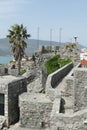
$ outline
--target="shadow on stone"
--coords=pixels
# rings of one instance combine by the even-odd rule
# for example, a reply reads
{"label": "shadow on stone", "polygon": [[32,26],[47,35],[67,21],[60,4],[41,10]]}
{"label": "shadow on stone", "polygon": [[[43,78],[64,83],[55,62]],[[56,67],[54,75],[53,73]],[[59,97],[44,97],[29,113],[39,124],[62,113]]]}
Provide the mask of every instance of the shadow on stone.
{"label": "shadow on stone", "polygon": [[60,107],[60,113],[65,113],[65,109],[64,104],[65,106],[65,101],[62,97]]}

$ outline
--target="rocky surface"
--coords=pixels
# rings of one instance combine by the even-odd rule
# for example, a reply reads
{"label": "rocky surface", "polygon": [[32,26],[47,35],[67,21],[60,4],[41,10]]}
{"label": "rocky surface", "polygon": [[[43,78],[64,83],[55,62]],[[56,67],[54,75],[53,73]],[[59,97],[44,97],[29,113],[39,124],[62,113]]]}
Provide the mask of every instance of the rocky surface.
{"label": "rocky surface", "polygon": [[[73,107],[74,103],[73,100],[74,94],[73,83],[75,84],[76,82],[77,86],[77,92],[78,98],[76,98],[74,99],[78,102],[77,106],[75,106],[80,108],[79,104],[83,104],[77,101],[81,97],[83,100],[84,98],[84,106],[86,106],[85,104],[86,102],[85,97],[82,95],[85,94],[86,97],[86,88],[87,90],[86,84],[86,80],[83,80],[85,86],[84,89],[84,94],[83,91],[81,94],[82,89],[82,84],[79,83],[82,81],[80,77],[79,80],[77,75],[76,77],[77,79],[74,83],[73,78],[70,78],[61,80],[60,84],[56,84],[58,79],[55,74],[52,82],[50,79],[50,84],[52,85],[53,91],[50,91],[49,94],[51,96],[53,95],[55,98],[54,102],[52,101],[47,97],[46,98],[46,94],[39,93],[44,87],[45,89],[46,78],[43,77],[46,76],[44,72],[42,72],[42,66],[43,64],[50,56],[55,55],[55,51],[51,53],[42,54],[41,52],[37,57],[36,55],[36,61],[29,61],[22,63],[22,68],[26,69],[28,71],[22,76],[25,77],[27,85],[27,90],[28,92],[23,94],[19,96],[19,105],[17,104],[17,107],[21,107],[20,108],[20,123],[16,124],[18,125],[11,126],[10,130],[33,130],[37,129],[44,130],[49,130],[48,126],[49,127],[50,125],[51,130],[58,130],[56,129],[63,130],[79,130],[84,127],[84,122],[86,119],[87,112],[86,110],[78,112],[73,115]],[[10,107],[10,113],[14,115],[16,109],[13,109],[15,105],[17,102],[18,104],[18,95],[21,94],[22,92],[22,88],[19,88],[18,80],[15,84],[12,80],[12,84],[10,83],[9,85],[9,81],[13,79],[10,78],[8,81],[6,77],[5,82],[8,82],[9,86],[11,89],[9,92],[10,99],[5,102],[10,104]],[[79,51],[76,46],[72,47],[72,45],[65,45],[60,47],[59,47],[56,53],[57,54],[61,56],[61,58],[65,58],[70,57],[73,61],[76,66],[79,61]],[[86,72],[85,75],[80,73],[81,77],[85,78]],[[81,91],[79,91],[78,84],[80,84],[81,90],[80,88]],[[14,117],[10,116],[10,120]],[[55,87],[55,84],[59,86]],[[1,82],[3,81],[2,77],[0,77],[2,79]],[[13,106],[11,103],[15,104]],[[81,118],[80,122],[79,119],[79,118]],[[64,72],[65,71],[61,72],[64,73]],[[79,82],[76,81],[80,80],[79,81]],[[48,86],[49,88],[49,83]],[[18,91],[20,90],[21,92]],[[7,98],[9,97],[4,97]],[[6,129],[8,128],[3,128]],[[12,108],[12,112],[11,110]],[[82,124],[82,128],[81,126]]]}
{"label": "rocky surface", "polygon": [[50,126],[50,116],[52,109],[53,103],[49,100],[51,99],[46,98],[45,94],[35,93],[25,93],[20,96],[19,97],[20,114],[20,125],[24,127],[33,128],[38,128],[38,129],[42,128],[46,128]]}
{"label": "rocky surface", "polygon": [[42,81],[41,76],[40,78],[36,78],[34,81],[27,85],[27,91],[29,92],[33,92],[37,93],[41,92],[42,88],[43,89],[42,85]]}

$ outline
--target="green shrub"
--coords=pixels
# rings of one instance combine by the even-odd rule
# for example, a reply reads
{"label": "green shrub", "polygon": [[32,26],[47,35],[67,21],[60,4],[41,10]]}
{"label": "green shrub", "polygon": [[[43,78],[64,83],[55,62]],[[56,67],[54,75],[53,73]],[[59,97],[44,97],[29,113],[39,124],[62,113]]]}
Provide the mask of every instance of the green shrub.
{"label": "green shrub", "polygon": [[54,56],[49,59],[47,59],[49,60],[45,62],[45,66],[47,70],[48,75],[49,74],[57,70],[67,64],[73,61],[69,58],[67,59],[61,59],[59,55],[56,55]]}
{"label": "green shrub", "polygon": [[27,71],[25,69],[21,69],[20,74],[22,75]]}

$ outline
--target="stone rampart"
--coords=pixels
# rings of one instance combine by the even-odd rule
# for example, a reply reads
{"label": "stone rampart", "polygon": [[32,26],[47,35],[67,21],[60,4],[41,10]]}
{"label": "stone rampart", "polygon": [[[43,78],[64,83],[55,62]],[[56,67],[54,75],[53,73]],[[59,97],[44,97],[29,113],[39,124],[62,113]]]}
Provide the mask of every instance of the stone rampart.
{"label": "stone rampart", "polygon": [[32,71],[30,70],[28,71],[22,75],[22,76],[26,78],[27,82],[27,84],[31,83],[35,78],[36,76],[34,70]]}
{"label": "stone rampart", "polygon": [[74,94],[74,71],[73,73],[74,69],[72,69],[72,71],[67,75],[65,79],[66,79],[67,87],[66,85],[65,93],[69,93],[68,94],[73,96]]}
{"label": "stone rampart", "polygon": [[18,76],[18,69],[16,68],[14,69],[8,68],[8,73],[9,75]]}
{"label": "stone rampart", "polygon": [[87,108],[87,68],[76,68],[74,71],[74,111],[82,110],[83,109]]}
{"label": "stone rampart", "polygon": [[42,86],[45,90],[46,86],[47,76],[47,71],[45,66],[43,64],[42,69]]}
{"label": "stone rampart", "polygon": [[59,83],[64,77],[65,76],[67,75],[72,68],[73,67],[73,63],[68,63],[70,64],[66,65],[53,73],[48,76],[46,84],[46,95],[52,100],[56,99],[55,98],[55,93],[56,89],[55,89]]}
{"label": "stone rampart", "polygon": [[26,79],[24,78],[20,78],[22,79],[18,78],[18,80],[12,82],[8,84],[8,104],[9,110],[8,108],[8,113],[9,121],[8,119],[9,124],[11,124],[17,122],[19,119],[19,105],[18,96],[24,92],[28,91],[27,90],[27,86],[26,88],[27,84]]}
{"label": "stone rampart", "polygon": [[[7,75],[9,76],[1,76],[0,79],[0,99],[2,95],[3,97],[2,103],[4,103],[2,104],[1,103],[0,101],[0,106],[1,105],[4,105],[2,106],[4,107],[0,108],[1,109],[3,109],[4,113],[3,111],[3,115],[6,119],[6,122],[8,125],[16,122],[19,120],[19,111],[18,100],[18,96],[22,93],[27,91],[27,89],[26,84],[27,86],[26,78],[22,77],[17,77],[11,76]],[[1,112],[0,110],[0,114],[2,114]]]}
{"label": "stone rampart", "polygon": [[63,113],[59,114],[58,112],[55,107],[54,111],[55,112],[51,114],[51,118],[50,129],[52,130],[56,129],[54,130],[84,130],[85,124],[84,126],[85,121],[87,118],[87,109],[82,110],[74,113],[75,114],[61,114]]}
{"label": "stone rampart", "polygon": [[0,75],[4,75],[9,73],[8,72],[7,65],[0,65]]}
{"label": "stone rampart", "polygon": [[[61,93],[62,98],[64,98],[66,103],[65,102],[65,113],[68,112],[72,113],[71,112],[71,109],[73,113],[74,103],[74,79],[73,68],[72,71],[68,74],[70,75],[67,75],[65,79],[66,83],[65,91],[64,94],[66,95],[64,95]],[[66,101],[67,101],[68,102],[66,102]]]}

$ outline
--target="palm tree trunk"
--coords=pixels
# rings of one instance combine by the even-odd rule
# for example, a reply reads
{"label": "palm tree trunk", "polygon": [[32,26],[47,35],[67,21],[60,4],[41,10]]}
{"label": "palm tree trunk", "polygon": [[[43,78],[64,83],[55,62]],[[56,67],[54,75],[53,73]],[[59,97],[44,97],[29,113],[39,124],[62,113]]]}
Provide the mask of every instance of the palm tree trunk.
{"label": "palm tree trunk", "polygon": [[18,75],[20,75],[21,63],[21,55],[19,50],[19,54],[18,63]]}
{"label": "palm tree trunk", "polygon": [[21,60],[19,58],[18,60],[18,75],[20,75],[21,64]]}

